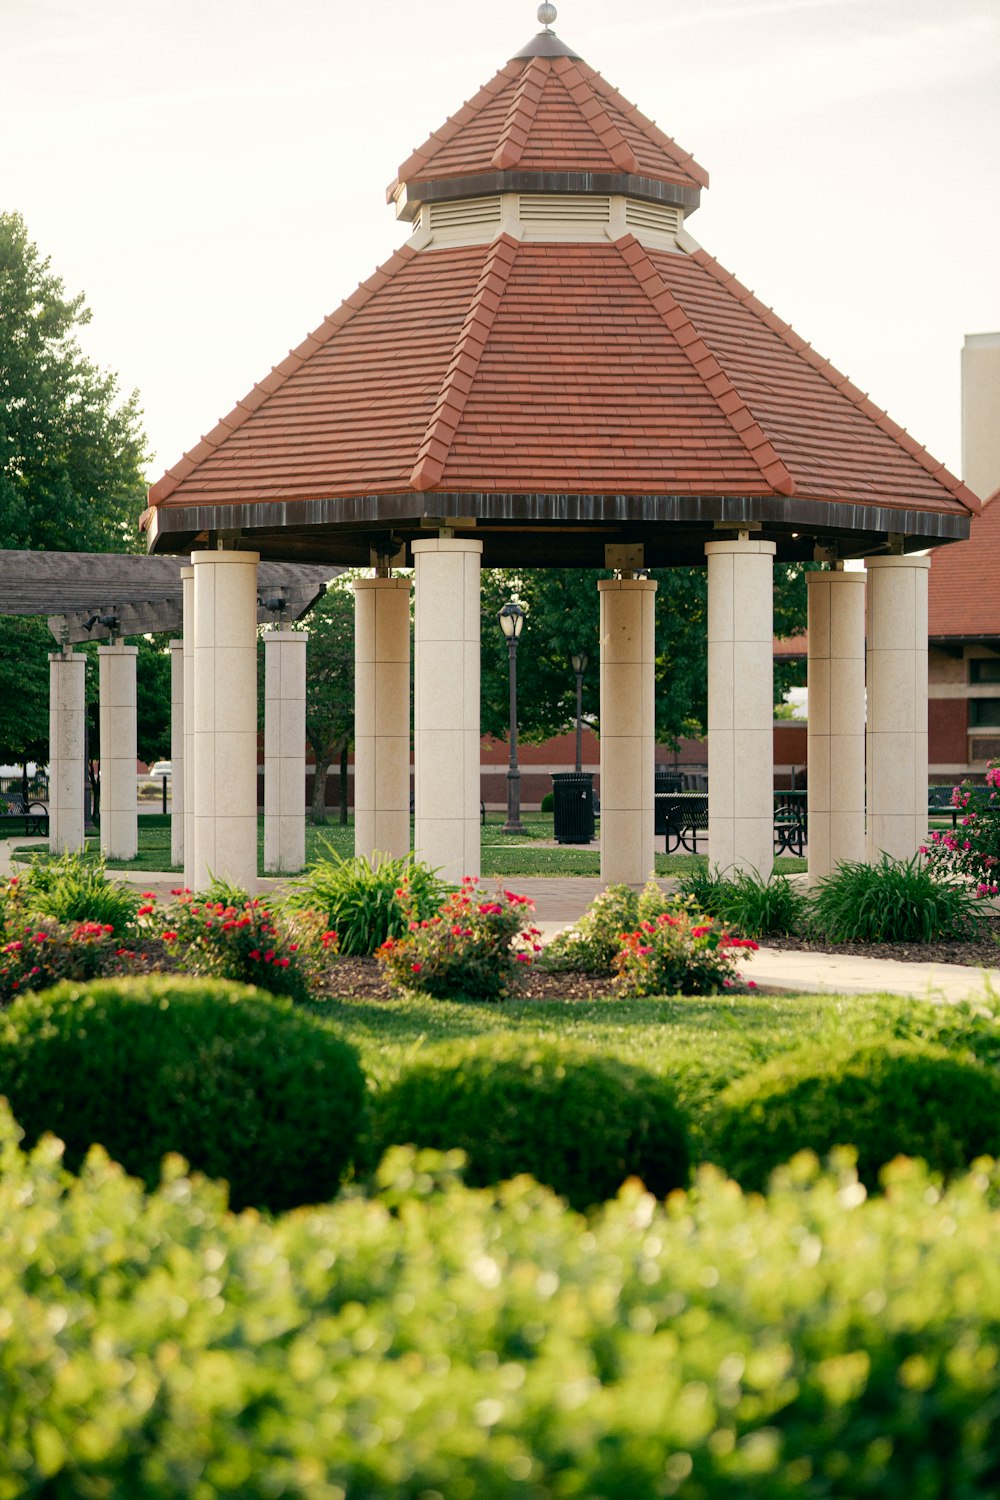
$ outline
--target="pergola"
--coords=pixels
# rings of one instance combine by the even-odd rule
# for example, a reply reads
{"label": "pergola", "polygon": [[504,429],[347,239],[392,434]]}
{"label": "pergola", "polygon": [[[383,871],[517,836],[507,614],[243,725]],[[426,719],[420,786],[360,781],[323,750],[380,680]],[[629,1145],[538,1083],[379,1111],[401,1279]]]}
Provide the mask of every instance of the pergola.
{"label": "pergola", "polygon": [[[822,874],[839,859],[912,854],[925,833],[927,589],[927,548],[966,537],[978,499],[693,240],[686,225],[709,179],[701,167],[546,27],[402,164],[387,193],[411,238],[152,488],[143,522],[151,552],[191,555],[195,649],[201,648],[199,599],[215,600],[216,666],[194,690],[194,717],[225,705],[225,734],[251,733],[249,656],[236,679],[236,651],[248,649],[257,559],[326,560],[375,570],[357,584],[356,831],[359,852],[409,849],[409,579],[393,571],[412,565],[415,594],[414,732],[416,851],[451,877],[479,873],[479,566],[613,568],[600,587],[602,877],[638,883],[653,868],[653,567],[708,565],[709,859],[720,867],[772,868],[772,562],[816,559],[829,565],[809,576],[809,817],[811,870]],[[196,765],[192,797],[206,829],[227,813]],[[844,570],[847,558],[865,558],[865,571]],[[227,805],[251,792],[231,785]]]}
{"label": "pergola", "polygon": [[[137,719],[136,647],[125,644],[128,637],[180,629],[184,618],[183,596],[190,591],[190,570],[173,557],[5,550],[0,551],[0,610],[7,615],[45,616],[58,649],[50,655],[50,845],[56,851],[82,847],[85,829],[85,657],[71,648],[75,642],[98,641],[102,795],[101,848],[110,857],[133,858],[137,851],[136,757]],[[266,860],[270,869],[299,869],[304,849],[304,760],[302,756],[306,634],[275,627],[304,617],[325,591],[327,581],[342,570],[325,565],[266,563],[257,572],[253,620],[273,626],[265,635],[269,682],[275,678],[274,661],[294,662],[297,676],[283,684],[278,676],[274,720],[292,711],[303,725],[295,761],[281,751],[282,723],[265,723],[265,764],[278,793],[298,807],[298,821],[265,815]],[[195,678],[193,664],[184,672],[185,640],[171,641],[172,861],[181,864],[192,841],[191,810],[184,798],[186,775],[193,760],[193,725],[189,706],[185,714],[185,680],[189,694]],[[256,779],[256,709],[252,760]],[[256,831],[256,789],[254,785],[253,820]]]}

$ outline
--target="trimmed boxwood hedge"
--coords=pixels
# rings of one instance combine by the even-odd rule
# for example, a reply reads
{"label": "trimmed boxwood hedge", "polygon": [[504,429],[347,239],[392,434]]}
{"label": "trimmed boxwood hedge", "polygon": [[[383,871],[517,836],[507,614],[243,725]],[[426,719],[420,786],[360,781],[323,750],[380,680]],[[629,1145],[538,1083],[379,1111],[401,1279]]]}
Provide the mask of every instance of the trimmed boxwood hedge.
{"label": "trimmed boxwood hedge", "polygon": [[163,1154],[178,1151],[198,1170],[229,1182],[232,1204],[277,1210],[332,1197],[354,1156],[365,1104],[365,1082],[355,1050],[316,1019],[262,991],[221,980],[152,977],[64,984],[19,999],[0,1019],[0,1095],[6,1095],[30,1142],[49,1130],[65,1141],[67,1166],[75,1170],[94,1141],[150,1187],[159,1181]]}
{"label": "trimmed boxwood hedge", "polygon": [[938,1172],[956,1172],[980,1155],[1000,1153],[1000,1076],[968,1056],[958,1057],[941,1047],[909,1042],[877,1042],[854,1047],[809,1046],[781,1056],[730,1085],[719,1098],[709,1125],[710,1155],[747,1188],[763,1189],[772,1170],[804,1147],[824,1155],[837,1145],[851,1145],[857,1150],[859,1175],[868,1186],[876,1185],[880,1168],[897,1155],[920,1157]]}
{"label": "trimmed boxwood hedge", "polygon": [[428,1046],[379,1099],[374,1132],[381,1148],[406,1143],[447,1150],[458,1147],[468,1154],[468,1180],[485,1186],[528,1171],[580,1209],[614,1196],[624,1179],[635,1174],[658,1196],[688,1181],[689,1157],[686,1129],[671,1082],[583,1043],[545,1041],[518,1035],[495,1035]]}

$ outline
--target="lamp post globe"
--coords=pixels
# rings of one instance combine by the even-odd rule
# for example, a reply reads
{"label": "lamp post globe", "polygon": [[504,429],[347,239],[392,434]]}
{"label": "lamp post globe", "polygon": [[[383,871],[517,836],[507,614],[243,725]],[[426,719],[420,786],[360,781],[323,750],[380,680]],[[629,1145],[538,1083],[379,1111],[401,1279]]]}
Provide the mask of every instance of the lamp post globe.
{"label": "lamp post globe", "polygon": [[507,774],[507,817],[502,830],[509,833],[526,833],[520,818],[520,774],[517,751],[516,649],[524,622],[524,611],[514,601],[510,601],[499,610],[499,624],[508,646],[510,699],[509,724],[509,764]]}

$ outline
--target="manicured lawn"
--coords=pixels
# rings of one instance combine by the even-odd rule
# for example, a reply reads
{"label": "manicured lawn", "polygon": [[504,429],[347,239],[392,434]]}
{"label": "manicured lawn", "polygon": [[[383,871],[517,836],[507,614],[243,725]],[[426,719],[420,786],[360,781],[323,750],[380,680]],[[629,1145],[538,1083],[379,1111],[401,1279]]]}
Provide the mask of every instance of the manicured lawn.
{"label": "manicured lawn", "polygon": [[[548,847],[546,842],[552,839],[552,816],[529,812],[522,817],[528,832],[524,835],[505,834],[502,829],[503,813],[491,813],[482,829],[482,874],[487,877],[500,876],[508,879],[533,876],[600,876],[600,853],[596,847],[567,845]],[[171,839],[169,815],[143,814],[139,821],[139,856],[134,862],[108,861],[108,868],[141,871],[180,871],[170,863]],[[344,858],[354,855],[353,819],[345,827],[334,821],[322,828],[306,823],[306,859],[308,865],[332,851]],[[679,875],[692,867],[696,859],[702,865],[706,864],[705,856],[655,854],[657,876]],[[806,868],[806,860],[782,857],[776,861],[776,868],[787,875]],[[263,874],[263,818],[258,826],[258,869]],[[99,836],[88,838],[87,852],[99,852]],[[15,855],[26,857],[34,852],[31,846],[15,850]]]}

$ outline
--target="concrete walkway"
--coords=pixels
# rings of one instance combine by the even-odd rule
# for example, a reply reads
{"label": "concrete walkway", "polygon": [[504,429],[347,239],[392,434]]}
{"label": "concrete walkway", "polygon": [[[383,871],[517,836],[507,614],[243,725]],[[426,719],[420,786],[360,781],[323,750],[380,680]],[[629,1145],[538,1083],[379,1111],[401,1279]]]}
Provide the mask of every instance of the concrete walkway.
{"label": "concrete walkway", "polygon": [[[986,970],[962,966],[875,959],[844,954],[778,950],[762,946],[756,953],[748,954],[741,964],[742,974],[764,990],[791,993],[868,994],[881,993],[951,1002],[984,997],[990,986],[1000,998],[1000,967]],[[605,886],[597,877],[519,877],[497,883],[530,897],[535,903],[535,921],[547,937],[576,920]],[[183,878],[175,872],[111,872],[164,900]],[[47,840],[0,840],[0,876],[18,872],[9,857],[12,846],[33,843],[44,849]],[[281,890],[286,883],[283,879],[260,879],[261,894]],[[662,879],[657,884],[670,890],[676,882]],[[484,876],[483,887],[489,889],[495,882]]]}

